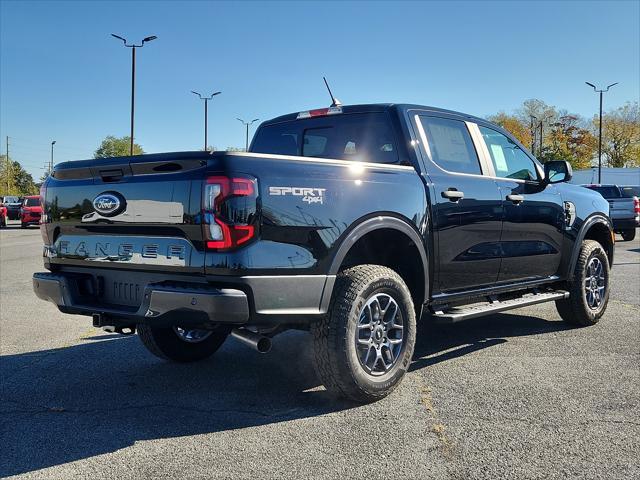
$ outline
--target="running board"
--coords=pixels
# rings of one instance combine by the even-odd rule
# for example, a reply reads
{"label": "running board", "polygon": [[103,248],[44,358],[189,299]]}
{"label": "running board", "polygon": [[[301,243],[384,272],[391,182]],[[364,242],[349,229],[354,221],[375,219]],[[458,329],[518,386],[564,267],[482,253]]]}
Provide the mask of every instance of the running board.
{"label": "running board", "polygon": [[568,291],[556,291],[540,293],[530,293],[518,298],[501,301],[485,302],[459,306],[436,311],[433,315],[435,319],[442,323],[451,323],[487,315],[517,308],[568,298],[570,293]]}

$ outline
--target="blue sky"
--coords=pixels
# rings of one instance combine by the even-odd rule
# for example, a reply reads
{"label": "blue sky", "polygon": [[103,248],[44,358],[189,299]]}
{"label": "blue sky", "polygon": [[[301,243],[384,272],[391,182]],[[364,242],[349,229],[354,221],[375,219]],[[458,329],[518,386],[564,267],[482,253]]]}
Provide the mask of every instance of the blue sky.
{"label": "blue sky", "polygon": [[597,111],[597,96],[584,84],[585,80],[601,85],[620,81],[605,97],[606,109],[639,99],[640,77],[640,2],[381,2],[126,2],[0,1],[0,131],[3,154],[5,134],[10,136],[10,153],[38,178],[48,157],[51,140],[56,139],[56,162],[90,157],[104,136],[129,134],[130,52],[108,34],[112,32],[133,40],[156,34],[158,39],[137,52],[136,140],[148,152],[202,149],[202,104],[189,91],[223,91],[210,105],[209,143],[219,148],[244,145],[244,130],[235,117],[267,119],[285,113],[329,105],[321,77],[326,74],[337,97],[345,103],[406,102],[439,106],[483,116],[502,110],[510,111],[532,97],[589,117]]}

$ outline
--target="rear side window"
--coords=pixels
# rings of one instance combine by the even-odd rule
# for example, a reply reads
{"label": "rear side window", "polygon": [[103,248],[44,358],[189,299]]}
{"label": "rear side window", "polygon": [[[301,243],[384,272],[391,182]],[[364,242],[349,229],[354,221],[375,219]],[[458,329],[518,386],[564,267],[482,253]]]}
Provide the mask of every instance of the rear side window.
{"label": "rear side window", "polygon": [[289,122],[261,127],[255,138],[252,148],[253,152],[337,159],[379,163],[398,163],[397,149],[392,127],[386,114],[377,112],[362,114],[341,114]]}
{"label": "rear side window", "polygon": [[433,161],[443,169],[452,172],[482,175],[478,157],[468,130],[466,124],[461,121],[435,117],[420,116],[420,120],[427,138],[428,146]]}

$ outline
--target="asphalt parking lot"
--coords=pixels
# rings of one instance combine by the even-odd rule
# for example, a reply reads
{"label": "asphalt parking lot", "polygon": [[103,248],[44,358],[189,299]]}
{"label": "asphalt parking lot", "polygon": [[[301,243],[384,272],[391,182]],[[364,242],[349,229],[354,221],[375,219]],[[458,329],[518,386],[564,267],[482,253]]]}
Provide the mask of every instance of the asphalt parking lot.
{"label": "asphalt parking lot", "polygon": [[312,370],[309,335],[293,332],[275,338],[272,352],[263,356],[230,339],[213,359],[199,364],[179,365],[166,363],[148,354],[137,338],[112,335],[91,327],[91,319],[60,314],[54,306],[37,300],[31,289],[31,273],[42,270],[40,234],[37,228],[22,230],[15,223],[0,231],[0,475],[24,478],[433,478],[584,478],[621,479],[640,478],[640,240],[617,243],[611,298],[607,314],[597,326],[584,329],[569,328],[560,321],[553,304],[544,304],[449,326],[422,326],[411,371],[395,394],[375,404],[360,407],[330,399]]}

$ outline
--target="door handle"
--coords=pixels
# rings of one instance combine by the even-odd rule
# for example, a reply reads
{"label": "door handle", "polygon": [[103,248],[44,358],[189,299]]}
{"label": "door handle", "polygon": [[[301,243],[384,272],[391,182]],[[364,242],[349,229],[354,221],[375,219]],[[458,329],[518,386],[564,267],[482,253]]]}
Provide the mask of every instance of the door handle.
{"label": "door handle", "polygon": [[453,202],[456,202],[463,198],[464,198],[464,192],[456,190],[450,188],[450,189],[441,192],[441,196],[448,199]]}
{"label": "door handle", "polygon": [[523,195],[511,194],[506,196],[506,199],[510,201],[515,204],[519,204],[523,202],[525,199]]}

